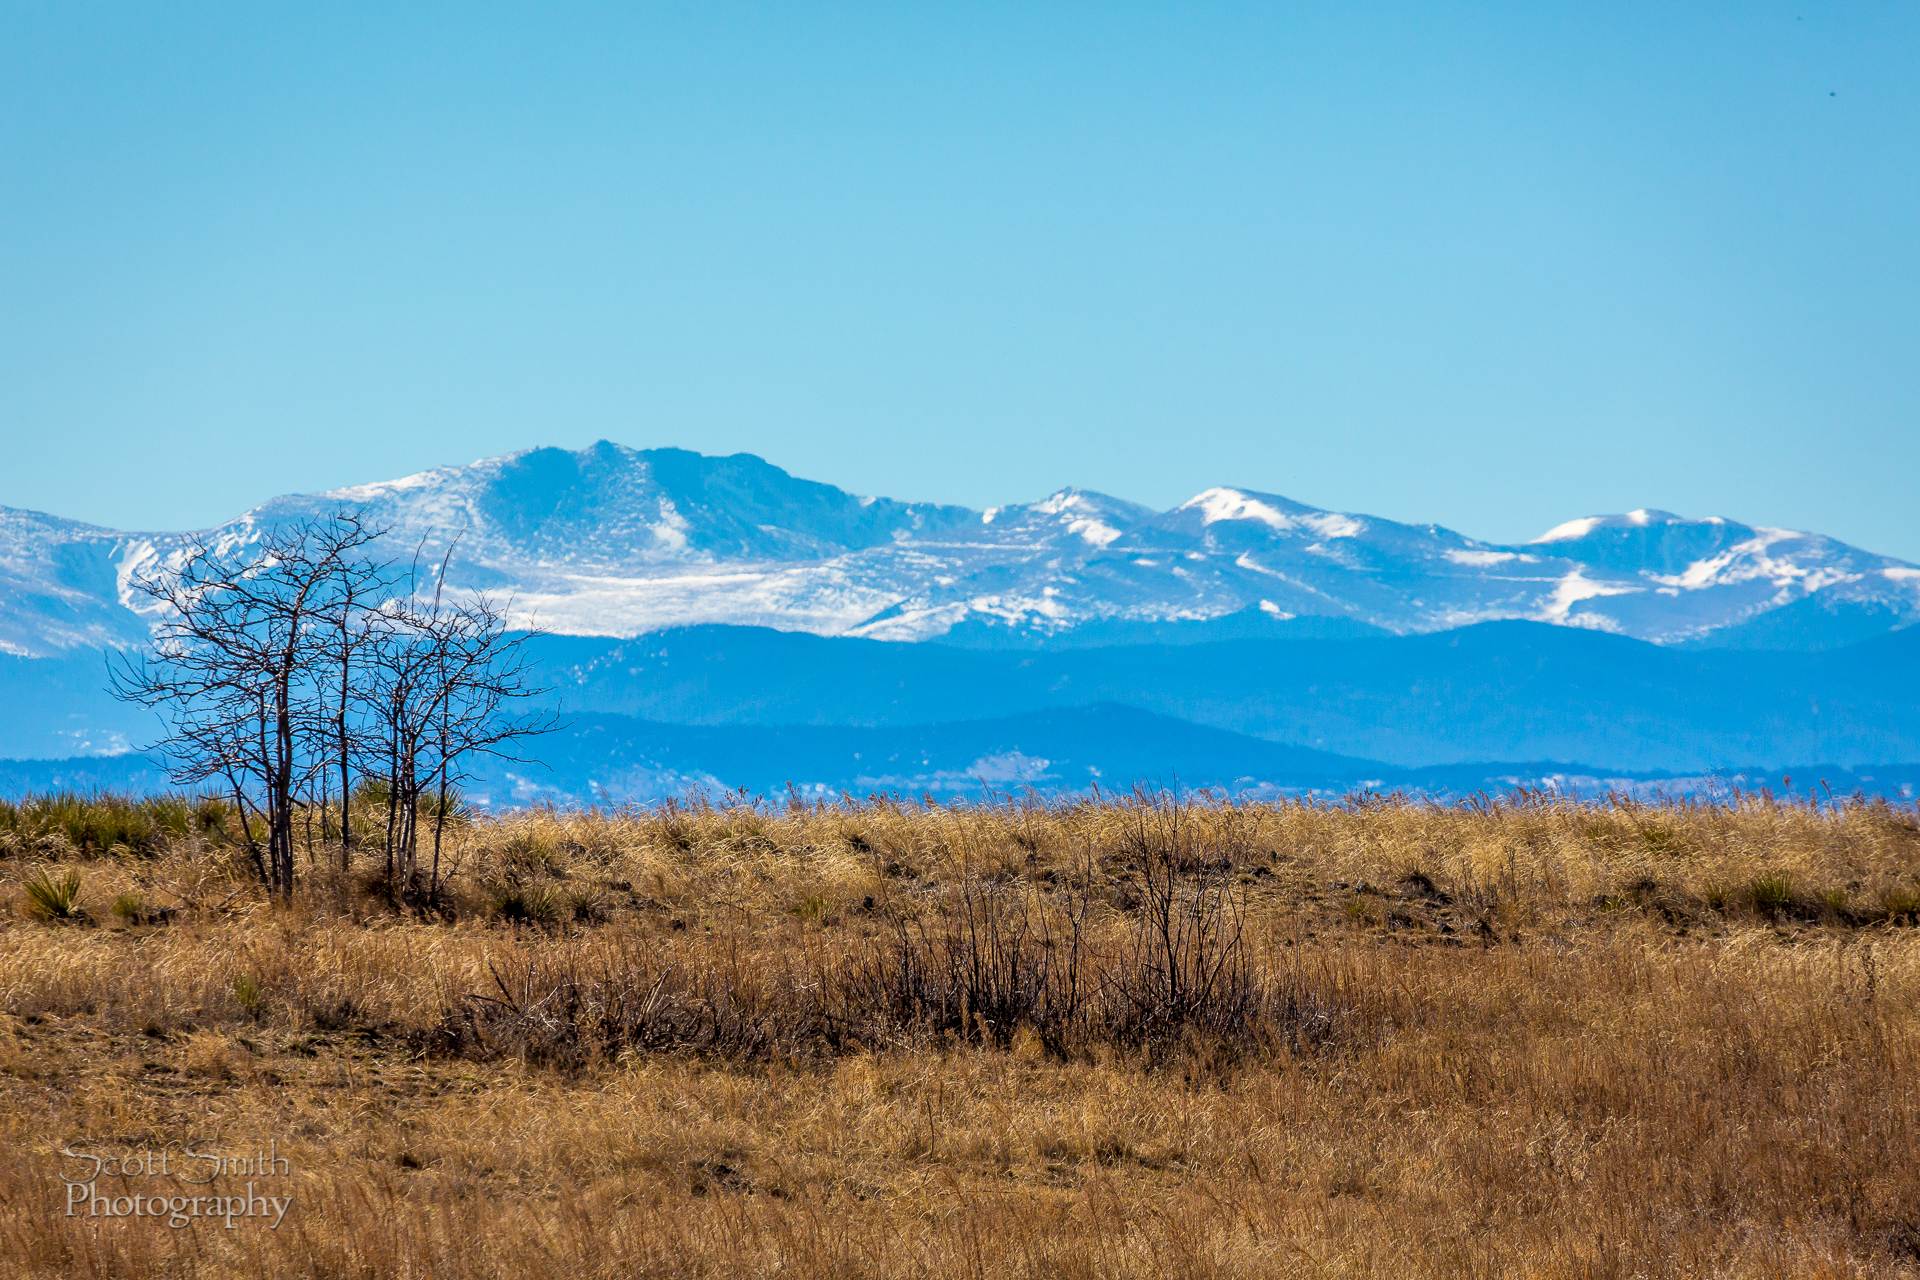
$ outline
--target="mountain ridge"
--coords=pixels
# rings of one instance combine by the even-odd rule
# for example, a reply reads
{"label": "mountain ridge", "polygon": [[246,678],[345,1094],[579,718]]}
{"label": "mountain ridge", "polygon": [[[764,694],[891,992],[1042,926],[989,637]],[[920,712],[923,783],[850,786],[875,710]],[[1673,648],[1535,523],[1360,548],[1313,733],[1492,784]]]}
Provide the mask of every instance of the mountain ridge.
{"label": "mountain ridge", "polygon": [[[1032,502],[985,508],[862,496],[793,474],[752,454],[708,455],[678,448],[636,449],[603,440],[583,450],[539,448],[316,494],[278,496],[199,535],[241,545],[273,525],[351,506],[388,532],[388,553],[460,543],[450,586],[512,597],[517,621],[564,634],[632,636],[670,626],[721,623],[883,639],[1042,647],[1111,632],[1151,638],[1197,624],[1260,630],[1308,619],[1362,633],[1419,634],[1509,618],[1602,631],[1668,644],[1710,644],[1720,634],[1743,646],[1826,648],[1920,622],[1920,568],[1816,534],[1647,510],[1569,520],[1526,544],[1487,543],[1444,527],[1327,510],[1253,488],[1214,486],[1165,511],[1071,486]],[[138,643],[145,630],[127,579],[180,553],[195,534],[122,531],[0,507],[0,650],[30,657]]]}

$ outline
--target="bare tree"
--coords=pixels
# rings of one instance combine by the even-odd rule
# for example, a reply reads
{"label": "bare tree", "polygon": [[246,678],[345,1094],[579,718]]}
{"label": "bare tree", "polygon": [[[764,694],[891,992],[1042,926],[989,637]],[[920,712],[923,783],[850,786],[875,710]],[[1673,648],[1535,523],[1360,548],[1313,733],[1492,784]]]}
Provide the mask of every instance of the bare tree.
{"label": "bare tree", "polygon": [[[324,663],[331,667],[330,690],[320,696],[322,702],[332,695],[331,716],[324,725],[325,745],[316,749],[316,755],[330,755],[339,780],[339,852],[341,872],[350,870],[353,843],[352,826],[353,764],[366,755],[365,727],[368,720],[362,694],[356,691],[354,680],[357,668],[374,643],[378,607],[394,584],[388,563],[346,555],[324,587],[316,610],[324,625]],[[338,522],[360,527],[358,516],[340,516]],[[322,799],[323,826],[326,809],[324,783]]]}
{"label": "bare tree", "polygon": [[508,633],[505,611],[481,596],[439,615],[432,633],[435,661],[434,699],[428,716],[433,732],[436,795],[429,897],[437,897],[440,876],[442,839],[448,813],[450,789],[466,782],[472,765],[480,758],[525,762],[516,750],[524,739],[553,730],[557,722],[552,712],[525,708],[528,701],[544,691],[530,683],[525,646],[532,632]]}
{"label": "bare tree", "polygon": [[[443,559],[431,593],[392,603],[384,613],[380,641],[369,649],[374,673],[374,702],[383,732],[388,793],[387,869],[391,881],[404,892],[438,900],[444,837],[457,789],[470,779],[473,765],[483,758],[517,760],[521,741],[554,728],[554,716],[530,705],[543,691],[531,682],[524,645],[533,633],[508,631],[506,609],[482,596],[450,603],[443,592],[447,561]],[[420,862],[422,811],[430,817],[430,860],[422,886]]]}
{"label": "bare tree", "polygon": [[[269,891],[286,898],[294,887],[295,810],[306,813],[308,852],[312,852],[311,815],[319,809],[324,840],[332,779],[340,784],[340,870],[352,869],[354,774],[386,784],[385,869],[389,888],[430,903],[438,900],[444,837],[455,794],[482,757],[511,759],[519,741],[553,727],[552,716],[528,707],[540,691],[530,682],[524,647],[529,634],[508,631],[506,610],[481,596],[452,601],[445,588],[453,549],[449,547],[424,591],[417,556],[404,584],[369,552],[379,536],[354,512],[273,528],[250,543],[193,544],[178,560],[137,577],[133,587],[157,606],[153,653],[117,664],[111,676],[116,695],[159,710],[169,729],[159,745],[176,783],[219,783],[235,800],[248,853]],[[423,809],[431,821],[431,861],[422,880],[420,856]]]}
{"label": "bare tree", "polygon": [[425,732],[420,690],[425,686],[428,652],[418,641],[404,605],[395,601],[381,610],[367,655],[368,700],[376,735],[364,771],[383,780],[385,793],[384,876],[390,889],[411,881],[410,852],[417,846],[412,833],[418,817],[418,764]]}
{"label": "bare tree", "polygon": [[[431,903],[438,900],[445,832],[457,792],[482,758],[518,760],[518,744],[555,726],[554,716],[531,705],[542,692],[531,680],[524,646],[534,633],[509,631],[506,608],[480,595],[455,602],[448,598],[446,583],[454,548],[450,546],[433,572],[430,591],[424,584],[417,556],[403,592],[388,600],[372,621],[365,653],[365,701],[376,732],[369,735],[373,756],[362,769],[386,780],[386,876],[394,892]],[[422,817],[430,822],[430,860],[422,876]]]}
{"label": "bare tree", "polygon": [[[325,757],[314,750],[327,716],[320,679],[329,655],[326,623],[346,583],[362,590],[375,578],[364,553],[377,535],[353,512],[272,528],[250,543],[196,541],[179,560],[135,576],[132,588],[158,608],[152,653],[118,662],[110,674],[115,696],[158,710],[168,729],[158,746],[176,783],[220,782],[236,801],[249,854],[269,891],[286,898],[294,883],[294,811]],[[255,823],[265,830],[263,850]]]}

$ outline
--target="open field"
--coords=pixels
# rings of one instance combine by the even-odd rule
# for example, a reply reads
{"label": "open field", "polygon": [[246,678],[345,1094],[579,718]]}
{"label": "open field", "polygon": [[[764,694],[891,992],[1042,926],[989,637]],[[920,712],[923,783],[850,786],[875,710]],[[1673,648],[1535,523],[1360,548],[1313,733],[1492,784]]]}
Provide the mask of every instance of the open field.
{"label": "open field", "polygon": [[[1879,804],[1577,807],[1537,800],[1477,808],[1172,805],[1134,800],[1065,806],[720,808],[464,819],[453,829],[443,903],[395,903],[369,854],[343,873],[319,826],[291,905],[268,904],[216,805],[49,802],[0,808],[0,1268],[33,1275],[617,1276],[800,1275],[1259,1276],[1263,1275],[1920,1276],[1920,820]],[[287,1167],[263,1180],[294,1200],[279,1225],[67,1216],[73,1150],[249,1153],[269,1143]],[[103,1193],[179,1193],[177,1178],[101,1177]]]}

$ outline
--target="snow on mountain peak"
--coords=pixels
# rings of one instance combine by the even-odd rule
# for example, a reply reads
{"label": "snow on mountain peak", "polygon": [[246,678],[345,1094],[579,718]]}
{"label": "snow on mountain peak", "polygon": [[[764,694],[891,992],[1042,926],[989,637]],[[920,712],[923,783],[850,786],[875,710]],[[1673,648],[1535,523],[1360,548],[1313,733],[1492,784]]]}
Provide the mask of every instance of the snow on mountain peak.
{"label": "snow on mountain peak", "polygon": [[1066,486],[1033,503],[988,508],[980,514],[978,522],[1000,546],[1010,539],[1029,539],[1052,547],[1060,536],[1091,549],[1101,549],[1120,539],[1126,531],[1154,514],[1145,507],[1090,490]]}
{"label": "snow on mountain peak", "polygon": [[1063,487],[1032,506],[1035,511],[1047,514],[1059,514],[1072,509],[1090,506],[1085,493],[1073,487]]}
{"label": "snow on mountain peak", "polygon": [[426,488],[443,479],[454,469],[442,468],[420,472],[394,479],[349,486],[325,492],[320,497],[350,504],[374,501],[395,494]]}
{"label": "snow on mountain peak", "polygon": [[[1780,625],[1842,628],[1920,622],[1920,568],[1813,535],[1647,509],[1570,521],[1521,546],[1483,543],[1443,528],[1330,512],[1252,490],[1214,486],[1165,513],[1071,486],[1036,501],[984,510],[863,496],[795,476],[751,454],[712,456],[679,449],[635,449],[604,440],[583,450],[535,449],[309,496],[280,497],[208,533],[219,545],[240,546],[274,524],[354,505],[388,532],[396,560],[460,539],[450,586],[512,597],[518,621],[569,634],[629,635],[664,626],[713,622],[908,640],[971,634],[1054,636],[1092,625],[1126,630],[1236,617],[1282,621],[1323,618],[1401,633],[1504,618],[1533,619],[1663,641],[1696,639],[1814,599]],[[0,508],[0,650],[32,654],[135,641],[146,630],[127,585],[136,569],[166,564],[188,542],[185,535],[129,535]]]}
{"label": "snow on mountain peak", "polygon": [[1534,545],[1572,540],[1585,537],[1603,524],[1605,517],[1584,517],[1565,522],[1555,526],[1532,540]]}
{"label": "snow on mountain peak", "polygon": [[1579,540],[1604,531],[1620,531],[1674,526],[1693,527],[1717,527],[1729,524],[1724,518],[1716,516],[1693,518],[1658,509],[1640,508],[1624,513],[1586,516],[1557,525],[1530,541],[1532,545]]}
{"label": "snow on mountain peak", "polygon": [[1291,529],[1294,523],[1289,516],[1270,504],[1239,490],[1215,486],[1202,492],[1181,505],[1178,510],[1199,510],[1205,525],[1228,521],[1253,520],[1279,530]]}
{"label": "snow on mountain peak", "polygon": [[1227,522],[1254,522],[1280,532],[1304,530],[1323,538],[1347,538],[1357,536],[1364,528],[1362,522],[1352,516],[1305,507],[1271,495],[1256,494],[1228,487],[1213,487],[1181,504],[1177,511],[1197,511],[1205,525]]}
{"label": "snow on mountain peak", "polygon": [[1034,513],[1063,518],[1066,531],[1094,547],[1104,548],[1120,538],[1124,530],[1112,522],[1117,519],[1123,524],[1131,523],[1144,513],[1144,509],[1077,488],[1069,487],[1058,490],[1032,507]]}

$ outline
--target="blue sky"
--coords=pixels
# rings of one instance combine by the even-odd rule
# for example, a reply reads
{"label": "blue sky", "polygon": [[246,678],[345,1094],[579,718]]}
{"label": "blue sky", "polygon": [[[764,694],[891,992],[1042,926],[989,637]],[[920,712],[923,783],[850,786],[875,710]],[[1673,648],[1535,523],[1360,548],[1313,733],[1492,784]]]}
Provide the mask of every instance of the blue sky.
{"label": "blue sky", "polygon": [[988,505],[1076,483],[1163,506],[1221,482],[1513,540],[1578,514],[1650,506],[1812,528],[1920,560],[1920,156],[1920,5],[1261,5],[89,6],[0,0],[0,502],[134,528],[207,524],[278,491],[324,488],[530,446],[595,440],[748,452],[858,491]]}

